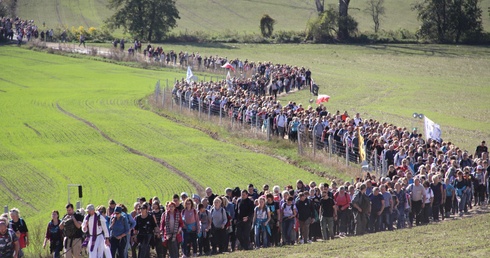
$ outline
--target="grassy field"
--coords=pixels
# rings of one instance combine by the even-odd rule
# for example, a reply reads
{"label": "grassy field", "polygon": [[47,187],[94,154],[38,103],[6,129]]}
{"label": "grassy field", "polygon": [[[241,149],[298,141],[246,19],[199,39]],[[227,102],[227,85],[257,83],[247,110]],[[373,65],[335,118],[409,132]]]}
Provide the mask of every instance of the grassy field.
{"label": "grassy field", "polygon": [[478,215],[471,218],[455,219],[454,221],[428,225],[404,230],[371,234],[358,237],[350,237],[324,242],[323,241],[307,245],[299,245],[301,246],[262,249],[254,251],[232,253],[231,255],[223,255],[222,257],[335,257],[459,257],[463,254],[469,257],[481,257],[490,254],[490,247],[488,240],[490,233],[487,229],[490,225],[490,214]]}
{"label": "grassy field", "polygon": [[[364,118],[372,118],[410,128],[414,127],[423,128],[423,120],[412,119],[413,112],[422,113],[442,126],[443,139],[453,141],[458,145],[473,152],[482,139],[490,139],[490,111],[485,103],[490,90],[488,84],[490,73],[487,68],[490,64],[490,48],[486,47],[435,45],[312,45],[261,45],[239,44],[175,45],[164,44],[164,49],[169,50],[197,51],[204,55],[218,55],[258,61],[271,61],[275,63],[285,63],[308,67],[312,70],[313,77],[320,88],[320,94],[329,94],[332,98],[326,107],[331,111],[346,110],[352,115],[359,111]],[[307,90],[280,98],[284,102],[292,100],[306,105],[311,97]]]}
{"label": "grassy field", "polygon": [[140,107],[140,100],[152,92],[157,79],[179,77],[183,74],[129,68],[101,62],[47,54],[7,46],[0,48],[0,56],[5,64],[0,73],[0,193],[0,204],[19,207],[23,215],[31,225],[46,221],[52,209],[62,210],[66,202],[67,184],[74,183],[84,185],[83,203],[105,204],[109,198],[131,205],[137,196],[159,196],[164,200],[169,200],[172,194],[184,191],[194,193],[206,186],[211,186],[220,194],[225,187],[246,186],[249,182],[259,186],[265,183],[284,185],[293,183],[297,179],[323,181],[319,177],[274,158],[215,140],[203,132],[174,123]]}
{"label": "grassy field", "polygon": [[[316,15],[316,8],[313,0],[231,0],[177,0],[176,4],[181,18],[178,22],[178,27],[173,31],[204,31],[210,33],[221,33],[225,31],[231,31],[241,33],[260,33],[259,22],[263,14],[268,14],[277,21],[274,30],[284,30],[305,31],[307,20]],[[22,17],[37,20],[39,25],[45,22],[48,27],[73,26],[100,27],[105,19],[113,12],[106,7],[107,0],[38,0],[36,1],[19,1],[17,14]],[[416,13],[411,10],[411,6],[417,0],[390,0],[385,2],[386,15],[382,18],[380,30],[394,30],[405,29],[414,32],[420,25],[416,18]],[[359,32],[372,31],[373,24],[370,16],[363,11],[366,6],[366,0],[360,0],[350,3],[350,14],[354,16],[359,23]],[[490,31],[490,17],[485,13],[490,4],[490,0],[482,0],[481,5],[484,11],[483,20],[485,31]],[[337,6],[338,0],[326,0],[325,3]]]}

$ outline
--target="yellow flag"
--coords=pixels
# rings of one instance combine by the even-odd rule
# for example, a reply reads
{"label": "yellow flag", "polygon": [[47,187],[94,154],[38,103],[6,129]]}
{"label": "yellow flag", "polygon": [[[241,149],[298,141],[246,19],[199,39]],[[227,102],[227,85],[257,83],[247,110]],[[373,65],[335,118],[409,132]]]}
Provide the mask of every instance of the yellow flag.
{"label": "yellow flag", "polygon": [[358,127],[359,143],[359,144],[358,148],[359,146],[360,160],[361,162],[365,160],[366,158],[364,147],[364,138],[361,134],[360,129],[360,127]]}

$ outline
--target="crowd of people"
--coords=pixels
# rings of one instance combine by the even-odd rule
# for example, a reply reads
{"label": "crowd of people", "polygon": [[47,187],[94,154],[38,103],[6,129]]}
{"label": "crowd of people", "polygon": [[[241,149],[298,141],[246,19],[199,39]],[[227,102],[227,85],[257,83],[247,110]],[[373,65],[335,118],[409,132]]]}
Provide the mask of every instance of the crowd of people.
{"label": "crowd of people", "polygon": [[[18,17],[15,18],[3,17],[0,20],[0,39],[17,40],[17,43],[20,45],[23,40],[29,41],[40,38],[42,41],[53,42],[54,40],[54,33],[53,29],[41,29],[35,24],[34,20],[24,20]],[[60,37],[63,42],[66,41],[66,31],[63,31]]]}
{"label": "crowd of people", "polygon": [[[300,244],[307,244],[321,239],[325,240],[388,230],[401,229],[438,222],[451,217],[462,216],[475,206],[484,206],[488,204],[490,191],[488,150],[484,142],[478,146],[473,161],[464,152],[460,158],[451,146],[439,146],[432,141],[418,146],[416,164],[407,159],[391,166],[387,176],[378,178],[368,173],[352,182],[304,183],[299,179],[294,185],[282,187],[265,185],[259,190],[251,184],[245,190],[226,188],[223,195],[216,195],[211,188],[206,188],[205,196],[183,193],[174,195],[172,201],[162,202],[157,196],[148,200],[142,196],[129,208],[125,205],[110,199],[107,207],[89,204],[85,209],[75,210],[72,204],[66,204],[66,213],[62,218],[57,210],[53,211],[46,230],[44,248],[49,241],[49,249],[54,257],[80,257],[81,252],[87,252],[90,257],[132,257],[149,258],[153,248],[157,257],[191,257],[244,250]],[[22,249],[29,245],[29,233],[26,222],[20,217],[19,210],[15,208],[0,216],[0,254],[4,257],[21,257]],[[442,153],[430,158],[433,151]]]}

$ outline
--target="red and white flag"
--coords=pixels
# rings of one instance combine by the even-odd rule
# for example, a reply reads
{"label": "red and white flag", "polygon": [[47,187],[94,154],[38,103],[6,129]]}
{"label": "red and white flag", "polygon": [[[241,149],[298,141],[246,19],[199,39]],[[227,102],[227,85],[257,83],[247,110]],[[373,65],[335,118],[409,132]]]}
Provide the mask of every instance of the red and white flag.
{"label": "red and white flag", "polygon": [[235,68],[228,62],[227,62],[222,66],[221,67],[223,68],[230,69],[234,72],[235,72]]}
{"label": "red and white flag", "polygon": [[318,95],[318,97],[316,103],[318,105],[322,103],[323,102],[328,102],[330,98],[330,96],[326,95]]}

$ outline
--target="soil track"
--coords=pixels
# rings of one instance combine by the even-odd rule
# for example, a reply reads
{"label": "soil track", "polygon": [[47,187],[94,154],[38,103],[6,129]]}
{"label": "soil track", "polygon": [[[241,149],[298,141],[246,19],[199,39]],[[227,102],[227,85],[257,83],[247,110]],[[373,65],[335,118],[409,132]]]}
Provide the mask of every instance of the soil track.
{"label": "soil track", "polygon": [[27,202],[26,202],[15,192],[8,187],[7,186],[0,177],[0,187],[8,192],[17,200],[28,206],[34,210],[35,212],[39,211],[39,209],[38,209],[31,204]]}
{"label": "soil track", "polygon": [[141,156],[146,158],[163,166],[167,168],[174,173],[188,181],[195,188],[199,195],[204,196],[205,194],[204,187],[188,175],[171,165],[162,159],[155,157],[135,149],[120,142],[114,139],[109,136],[95,125],[89,121],[75,115],[65,110],[57,103],[56,105],[59,111],[75,119],[84,123],[100,133],[102,137],[103,137],[109,141],[123,147],[128,151],[133,154]]}

